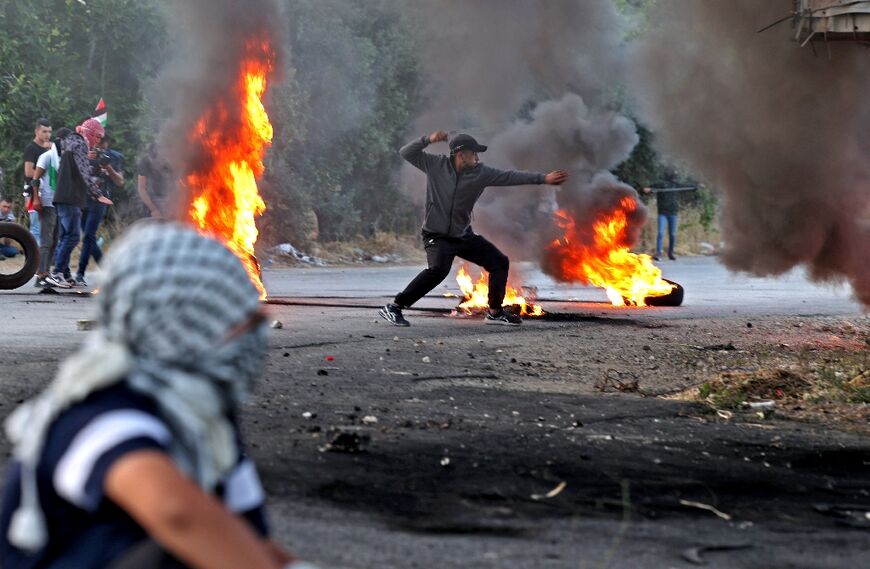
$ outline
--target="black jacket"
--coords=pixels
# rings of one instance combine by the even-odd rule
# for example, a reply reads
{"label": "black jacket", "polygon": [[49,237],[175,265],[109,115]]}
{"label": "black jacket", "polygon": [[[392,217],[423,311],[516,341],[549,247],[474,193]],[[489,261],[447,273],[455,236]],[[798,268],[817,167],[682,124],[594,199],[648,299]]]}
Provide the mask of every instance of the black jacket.
{"label": "black jacket", "polygon": [[82,208],[86,207],[89,194],[94,199],[99,199],[102,195],[99,189],[98,180],[91,173],[91,167],[87,157],[88,149],[87,144],[81,136],[73,133],[61,139],[58,144],[61,157],[57,183],[53,203],[70,205]]}

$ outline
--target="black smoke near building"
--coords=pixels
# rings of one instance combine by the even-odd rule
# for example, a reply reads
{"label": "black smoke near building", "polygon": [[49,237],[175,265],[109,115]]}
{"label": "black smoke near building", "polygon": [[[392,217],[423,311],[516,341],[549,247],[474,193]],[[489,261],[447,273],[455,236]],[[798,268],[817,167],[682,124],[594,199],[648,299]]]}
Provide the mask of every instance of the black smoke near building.
{"label": "black smoke near building", "polygon": [[866,104],[870,87],[870,57],[866,48],[856,43],[829,44],[818,53],[793,41],[788,21],[761,33],[756,31],[790,13],[792,0],[672,0],[655,4],[649,33],[636,45],[633,91],[642,103],[645,116],[669,151],[685,159],[693,169],[724,194],[721,221],[726,247],[722,257],[728,268],[761,276],[782,274],[797,266],[806,266],[811,277],[820,281],[849,281],[861,303],[870,306],[870,107]]}

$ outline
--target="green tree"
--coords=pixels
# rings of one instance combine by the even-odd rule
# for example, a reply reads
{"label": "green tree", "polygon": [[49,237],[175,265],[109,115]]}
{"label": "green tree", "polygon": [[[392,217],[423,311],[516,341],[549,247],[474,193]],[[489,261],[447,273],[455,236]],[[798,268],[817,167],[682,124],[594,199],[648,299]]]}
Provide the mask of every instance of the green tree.
{"label": "green tree", "polygon": [[7,186],[18,187],[22,184],[22,149],[32,137],[35,120],[41,117],[49,118],[55,127],[71,126],[92,112],[100,97],[104,97],[110,108],[108,129],[114,138],[114,146],[126,154],[128,165],[135,160],[136,151],[141,145],[136,121],[142,107],[143,86],[153,78],[165,58],[166,34],[161,5],[158,1],[110,0],[0,0],[0,61],[4,62],[0,76],[0,163],[6,173]]}
{"label": "green tree", "polygon": [[305,186],[308,197],[301,205],[315,212],[319,237],[329,240],[346,238],[358,234],[370,235],[379,230],[410,231],[416,220],[410,202],[400,194],[395,178],[400,160],[397,150],[406,136],[413,112],[418,104],[419,67],[413,48],[411,31],[402,17],[385,2],[349,3],[336,0],[296,0],[285,4],[288,20],[288,40],[295,70],[298,111],[290,114],[297,137],[285,146],[276,146],[272,152],[286,154],[287,178]]}

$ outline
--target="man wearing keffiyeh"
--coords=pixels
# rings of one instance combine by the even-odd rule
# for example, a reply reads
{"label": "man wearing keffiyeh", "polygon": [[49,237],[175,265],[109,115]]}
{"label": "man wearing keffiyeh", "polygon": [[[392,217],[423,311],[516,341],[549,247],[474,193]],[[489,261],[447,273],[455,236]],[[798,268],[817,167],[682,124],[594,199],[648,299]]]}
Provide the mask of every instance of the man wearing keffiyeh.
{"label": "man wearing keffiyeh", "polygon": [[0,517],[0,565],[7,569],[40,566],[90,568],[176,567],[253,568],[312,567],[294,559],[269,539],[263,506],[264,496],[253,462],[245,456],[236,420],[237,410],[261,372],[266,350],[266,329],[258,293],[238,259],[222,244],[176,223],[146,223],[134,227],[112,248],[98,302],[98,329],[88,343],[62,364],[56,377],[42,394],[18,408],[6,422],[7,434],[16,446]]}

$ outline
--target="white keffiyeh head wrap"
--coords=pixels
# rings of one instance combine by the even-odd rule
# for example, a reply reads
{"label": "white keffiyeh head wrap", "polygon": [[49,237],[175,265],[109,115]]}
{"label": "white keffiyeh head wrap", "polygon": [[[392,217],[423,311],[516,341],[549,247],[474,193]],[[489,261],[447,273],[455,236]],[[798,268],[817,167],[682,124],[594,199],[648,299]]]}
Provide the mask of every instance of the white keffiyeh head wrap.
{"label": "white keffiyeh head wrap", "polygon": [[212,490],[237,461],[239,451],[230,416],[249,391],[252,382],[261,373],[266,347],[266,327],[259,325],[236,335],[229,332],[249,320],[259,307],[259,294],[236,256],[220,243],[179,224],[145,223],[132,227],[110,252],[105,279],[98,297],[98,330],[80,350],[64,361],[52,383],[37,397],[16,409],[6,422],[7,435],[16,446],[15,454],[22,466],[22,500],[9,528],[9,542],[22,549],[37,550],[47,542],[45,520],[39,504],[35,473],[49,427],[62,411],[94,392],[122,381],[155,400],[174,436],[169,451],[178,466],[205,489]]}

